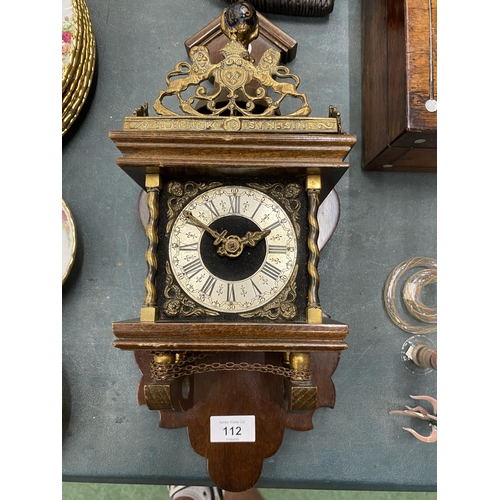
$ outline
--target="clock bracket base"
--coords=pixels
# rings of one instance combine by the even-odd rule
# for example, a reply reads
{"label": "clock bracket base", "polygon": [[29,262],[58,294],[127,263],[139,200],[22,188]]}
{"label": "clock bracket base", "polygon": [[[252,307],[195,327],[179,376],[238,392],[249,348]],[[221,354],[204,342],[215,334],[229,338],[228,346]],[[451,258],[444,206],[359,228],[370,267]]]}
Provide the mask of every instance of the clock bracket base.
{"label": "clock bracket base", "polygon": [[[339,362],[340,351],[324,352],[314,352],[310,354],[311,381],[294,380],[278,375],[272,371],[224,370],[197,373],[159,382],[152,379],[151,368],[151,351],[137,348],[134,352],[136,361],[142,373],[138,391],[138,403],[159,411],[159,426],[166,429],[186,427],[190,443],[194,451],[207,459],[208,473],[215,484],[227,491],[244,491],[254,486],[260,476],[264,460],[277,452],[282,442],[285,428],[300,431],[309,431],[313,429],[312,419],[315,409],[322,407],[334,408],[335,388],[331,378]],[[211,417],[251,416],[255,418],[255,442],[214,442],[210,425]],[[243,365],[244,363],[277,366],[283,365],[283,352],[221,352],[210,355],[211,363]],[[163,394],[163,401],[171,404],[170,408],[156,408],[151,397],[153,391]],[[196,361],[195,366],[207,363],[207,358]]]}

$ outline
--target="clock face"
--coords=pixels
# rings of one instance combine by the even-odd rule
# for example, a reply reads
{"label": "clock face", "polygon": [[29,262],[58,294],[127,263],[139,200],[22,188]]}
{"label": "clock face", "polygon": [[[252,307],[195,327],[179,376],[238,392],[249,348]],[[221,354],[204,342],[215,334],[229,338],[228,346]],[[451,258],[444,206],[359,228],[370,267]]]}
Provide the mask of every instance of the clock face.
{"label": "clock face", "polygon": [[218,312],[241,313],[261,307],[277,297],[291,279],[297,259],[297,238],[292,222],[284,210],[274,199],[255,189],[242,186],[224,186],[212,189],[201,194],[188,203],[182,210],[172,226],[169,248],[169,259],[173,273],[179,285],[190,298],[207,308]]}

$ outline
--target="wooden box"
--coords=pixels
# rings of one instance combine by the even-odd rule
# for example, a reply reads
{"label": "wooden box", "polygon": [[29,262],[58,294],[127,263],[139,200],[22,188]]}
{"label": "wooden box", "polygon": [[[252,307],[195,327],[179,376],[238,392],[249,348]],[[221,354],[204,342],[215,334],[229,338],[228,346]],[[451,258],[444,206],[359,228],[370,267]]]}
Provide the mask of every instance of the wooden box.
{"label": "wooden box", "polygon": [[372,0],[363,2],[362,22],[363,108],[363,169],[370,170],[427,172],[437,172],[437,0]]}

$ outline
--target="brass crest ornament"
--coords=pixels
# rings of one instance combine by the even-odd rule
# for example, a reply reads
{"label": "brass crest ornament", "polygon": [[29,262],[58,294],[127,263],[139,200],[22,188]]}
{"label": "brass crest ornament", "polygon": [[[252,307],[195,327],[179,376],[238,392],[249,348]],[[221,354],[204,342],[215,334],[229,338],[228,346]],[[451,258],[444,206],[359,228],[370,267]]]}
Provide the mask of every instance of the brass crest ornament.
{"label": "brass crest ornament", "polygon": [[[174,95],[178,97],[180,109],[186,114],[194,116],[221,116],[225,114],[231,116],[272,116],[278,113],[281,102],[287,97],[298,98],[302,102],[301,107],[287,116],[308,116],[311,111],[305,95],[296,91],[300,81],[298,77],[290,73],[287,67],[279,65],[280,54],[277,50],[270,48],[263,55],[256,66],[248,50],[249,43],[257,37],[259,33],[256,11],[250,3],[240,2],[224,10],[221,19],[221,29],[230,40],[221,51],[224,59],[216,64],[211,64],[208,50],[203,46],[195,46],[190,51],[191,64],[180,62],[166,77],[167,89],[161,91],[153,106],[158,115],[163,116],[177,115],[162,104],[164,97]],[[190,86],[196,86],[193,96],[184,98],[183,94]],[[207,82],[211,77],[214,81],[214,88],[210,91],[200,83]],[[275,99],[269,96],[269,89],[279,96]],[[291,79],[293,83],[286,81],[280,82],[274,78]]]}

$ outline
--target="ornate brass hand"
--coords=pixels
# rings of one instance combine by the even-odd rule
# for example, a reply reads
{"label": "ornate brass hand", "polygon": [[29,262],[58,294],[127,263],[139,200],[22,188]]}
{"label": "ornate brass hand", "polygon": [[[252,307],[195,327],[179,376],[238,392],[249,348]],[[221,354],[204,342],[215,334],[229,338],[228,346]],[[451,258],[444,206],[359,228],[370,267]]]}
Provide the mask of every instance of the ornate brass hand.
{"label": "ornate brass hand", "polygon": [[183,211],[183,215],[196,225],[201,228],[208,232],[214,239],[214,245],[219,245],[222,241],[222,243],[226,240],[227,231],[223,229],[222,233],[218,233],[218,232],[213,230],[198,219],[188,210]]}
{"label": "ornate brass hand", "polygon": [[227,234],[227,230],[223,230],[220,234],[212,229],[195,217],[188,211],[184,211],[183,215],[196,225],[209,233],[214,239],[214,245],[218,246],[217,251],[218,255],[227,256],[233,258],[238,257],[242,252],[244,247],[247,246],[255,247],[258,242],[269,234],[270,234],[270,230],[250,232],[249,230],[243,238],[235,235],[226,236]]}
{"label": "ornate brass hand", "polygon": [[241,238],[235,235],[228,236],[222,244],[216,251],[221,255],[226,255],[230,257],[238,257],[242,252],[244,247],[248,245],[249,246],[255,247],[258,242],[270,233],[270,230],[265,231],[247,232],[245,236]]}

